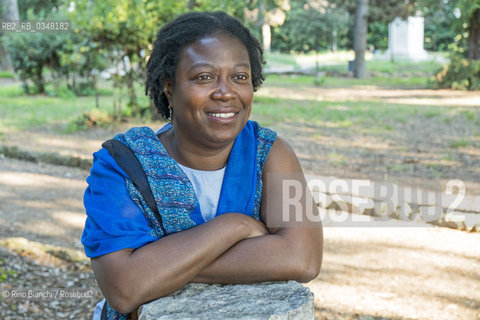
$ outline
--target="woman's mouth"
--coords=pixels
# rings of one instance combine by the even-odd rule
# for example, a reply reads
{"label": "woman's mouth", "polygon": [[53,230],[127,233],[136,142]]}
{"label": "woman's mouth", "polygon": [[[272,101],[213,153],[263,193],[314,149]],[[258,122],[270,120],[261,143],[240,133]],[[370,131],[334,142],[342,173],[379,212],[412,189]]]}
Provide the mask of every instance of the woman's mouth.
{"label": "woman's mouth", "polygon": [[228,119],[232,118],[236,115],[235,114],[234,112],[229,112],[227,113],[206,113],[210,116],[215,118]]}

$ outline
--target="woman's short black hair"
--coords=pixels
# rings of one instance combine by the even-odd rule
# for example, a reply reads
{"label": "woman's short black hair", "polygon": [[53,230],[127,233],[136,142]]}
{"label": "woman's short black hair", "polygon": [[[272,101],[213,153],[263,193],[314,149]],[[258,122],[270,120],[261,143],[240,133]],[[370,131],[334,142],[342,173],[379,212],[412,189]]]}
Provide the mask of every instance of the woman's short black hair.
{"label": "woman's short black hair", "polygon": [[263,83],[262,66],[265,63],[263,59],[263,49],[259,42],[243,24],[238,20],[221,11],[214,12],[191,12],[181,15],[161,28],[157,35],[154,45],[152,53],[147,64],[146,94],[149,94],[160,115],[167,119],[169,118],[168,100],[164,93],[164,80],[167,79],[174,85],[176,68],[181,51],[190,44],[204,37],[220,32],[226,33],[240,40],[245,46],[248,52],[251,66],[253,88],[255,92]]}

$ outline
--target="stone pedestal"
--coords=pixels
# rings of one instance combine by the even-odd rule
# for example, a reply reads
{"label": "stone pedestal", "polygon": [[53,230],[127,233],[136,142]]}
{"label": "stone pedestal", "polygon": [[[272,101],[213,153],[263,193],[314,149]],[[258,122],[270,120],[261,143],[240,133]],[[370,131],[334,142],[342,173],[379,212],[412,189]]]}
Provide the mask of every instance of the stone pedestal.
{"label": "stone pedestal", "polygon": [[189,284],[182,289],[170,295],[151,302],[142,306],[139,311],[139,320],[151,320],[208,319],[277,320],[299,320],[314,319],[313,295],[309,289],[294,281],[277,282],[248,285],[223,285]]}
{"label": "stone pedestal", "polygon": [[409,60],[418,61],[428,59],[428,53],[425,51],[423,46],[424,42],[424,17],[409,17],[405,20],[397,18],[390,23],[389,28],[389,40],[387,54],[391,59]]}

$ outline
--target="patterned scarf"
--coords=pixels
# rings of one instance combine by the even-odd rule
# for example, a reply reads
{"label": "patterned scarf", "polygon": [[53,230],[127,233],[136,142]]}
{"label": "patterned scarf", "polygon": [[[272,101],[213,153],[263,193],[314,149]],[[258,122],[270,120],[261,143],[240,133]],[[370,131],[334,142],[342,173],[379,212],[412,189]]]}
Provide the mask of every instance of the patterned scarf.
{"label": "patterned scarf", "polygon": [[[161,224],[150,209],[140,192],[129,178],[126,179],[126,185],[130,196],[140,208],[149,223],[152,235],[158,238],[192,228],[205,222],[201,214],[199,202],[190,181],[174,159],[170,157],[154,131],[147,127],[130,128],[125,134],[120,134],[114,137],[123,143],[133,151],[140,162],[146,174],[159,211],[166,234],[162,231]],[[260,221],[260,208],[262,189],[262,170],[269,151],[276,137],[276,133],[268,128],[264,128],[253,121],[248,121],[236,139],[228,160],[226,168],[216,215],[232,212],[244,213]],[[124,320],[128,318],[128,314],[120,314],[105,301],[107,319]]]}

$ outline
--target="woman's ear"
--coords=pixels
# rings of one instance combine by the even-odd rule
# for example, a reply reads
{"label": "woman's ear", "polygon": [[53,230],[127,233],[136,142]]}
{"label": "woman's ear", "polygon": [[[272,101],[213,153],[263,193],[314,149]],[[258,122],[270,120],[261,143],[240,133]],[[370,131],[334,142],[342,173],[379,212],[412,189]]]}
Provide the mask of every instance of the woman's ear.
{"label": "woman's ear", "polygon": [[165,77],[163,86],[164,88],[164,93],[167,98],[169,102],[170,103],[171,103],[172,95],[172,85],[171,81],[167,78],[166,79]]}

